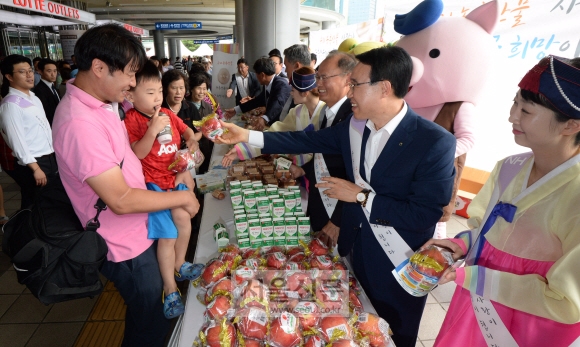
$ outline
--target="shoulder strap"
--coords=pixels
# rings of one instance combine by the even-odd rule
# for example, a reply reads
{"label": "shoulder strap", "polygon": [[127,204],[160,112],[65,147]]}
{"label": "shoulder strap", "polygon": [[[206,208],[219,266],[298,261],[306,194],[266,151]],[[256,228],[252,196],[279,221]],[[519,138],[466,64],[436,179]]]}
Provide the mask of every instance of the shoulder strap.
{"label": "shoulder strap", "polygon": [[[100,227],[100,223],[98,219],[99,216],[101,212],[107,209],[106,203],[100,198],[99,198],[94,206],[95,209],[97,209],[97,212],[94,218],[91,219],[86,223],[85,230],[90,231],[96,232],[96,230]],[[122,170],[122,168],[124,162],[124,158],[120,163],[119,165]]]}

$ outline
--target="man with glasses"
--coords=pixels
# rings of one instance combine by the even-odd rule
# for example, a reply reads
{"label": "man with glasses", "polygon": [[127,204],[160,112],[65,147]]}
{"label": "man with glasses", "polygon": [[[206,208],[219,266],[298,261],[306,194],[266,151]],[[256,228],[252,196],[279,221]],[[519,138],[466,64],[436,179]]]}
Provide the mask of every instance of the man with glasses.
{"label": "man with glasses", "polygon": [[[275,69],[275,75],[284,78],[288,81],[288,77],[283,71],[283,59],[279,53],[270,53],[269,56],[272,61],[273,61]],[[277,50],[276,50],[276,51],[280,52]]]}
{"label": "man with glasses", "polygon": [[318,152],[342,155],[347,170],[348,180],[326,176],[316,187],[326,189],[323,194],[344,202],[338,247],[341,256],[351,255],[353,270],[378,314],[388,322],[394,334],[392,338],[398,347],[415,347],[421,317],[427,297],[415,297],[401,287],[391,272],[432,237],[435,226],[451,196],[455,172],[454,167],[455,137],[441,127],[420,117],[408,107],[403,99],[408,90],[413,67],[411,58],[402,48],[394,46],[374,49],[356,56],[359,62],[350,75],[350,90],[348,96],[352,102],[353,117],[335,126],[315,132],[259,133],[240,128],[230,124],[224,124],[230,131],[215,141],[221,143],[246,142],[262,148],[262,153],[293,153]]}
{"label": "man with glasses", "polygon": [[237,66],[238,72],[232,75],[232,79],[229,88],[225,94],[228,98],[235,94],[236,102],[236,106],[257,96],[260,92],[260,85],[254,72],[249,71],[249,66],[244,58],[240,58],[237,62]]}
{"label": "man with glasses", "polygon": [[55,178],[58,170],[54,153],[51,129],[41,101],[31,90],[34,86],[34,71],[29,59],[20,55],[10,55],[2,61],[0,67],[4,80],[1,93],[3,98],[0,108],[0,130],[8,147],[12,149],[16,162],[13,169],[6,172],[14,179],[21,189],[21,209],[27,208],[33,203],[35,194],[39,188],[46,185],[47,181]]}

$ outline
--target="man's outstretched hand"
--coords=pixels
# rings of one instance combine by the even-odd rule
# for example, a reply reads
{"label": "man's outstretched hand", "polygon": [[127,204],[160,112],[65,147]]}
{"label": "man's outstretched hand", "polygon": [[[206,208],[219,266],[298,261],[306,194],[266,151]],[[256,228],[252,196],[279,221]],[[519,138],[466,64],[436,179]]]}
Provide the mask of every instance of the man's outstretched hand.
{"label": "man's outstretched hand", "polygon": [[242,142],[249,142],[249,130],[240,127],[232,123],[227,123],[220,120],[222,128],[229,130],[220,136],[216,137],[214,142],[220,144],[236,144]]}

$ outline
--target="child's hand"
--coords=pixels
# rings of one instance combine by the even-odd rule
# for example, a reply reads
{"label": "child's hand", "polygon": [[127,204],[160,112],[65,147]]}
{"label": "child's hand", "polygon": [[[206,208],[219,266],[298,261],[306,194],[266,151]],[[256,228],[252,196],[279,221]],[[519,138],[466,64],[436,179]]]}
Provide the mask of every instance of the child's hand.
{"label": "child's hand", "polygon": [[193,136],[186,141],[186,145],[187,147],[192,153],[199,149],[199,145],[198,140],[197,142]]}
{"label": "child's hand", "polygon": [[149,131],[151,131],[155,134],[157,134],[163,130],[166,126],[170,124],[170,118],[167,116],[159,116],[159,113],[160,107],[156,107],[155,112],[151,119],[148,123],[149,129]]}

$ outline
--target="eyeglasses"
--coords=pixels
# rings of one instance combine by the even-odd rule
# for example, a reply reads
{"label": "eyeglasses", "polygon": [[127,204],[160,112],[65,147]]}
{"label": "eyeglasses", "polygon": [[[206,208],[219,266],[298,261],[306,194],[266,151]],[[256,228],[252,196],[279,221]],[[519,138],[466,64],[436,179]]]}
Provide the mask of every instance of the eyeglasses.
{"label": "eyeglasses", "polygon": [[328,79],[333,77],[345,75],[347,73],[339,73],[341,74],[337,74],[329,76],[325,76],[315,75],[315,79],[317,82],[324,81]]}
{"label": "eyeglasses", "polygon": [[22,75],[27,75],[34,74],[34,72],[31,68],[30,70],[18,70],[14,72],[21,74]]}
{"label": "eyeglasses", "polygon": [[379,80],[377,81],[372,81],[357,83],[352,83],[352,82],[348,84],[349,88],[353,90],[354,92],[355,87],[366,84],[372,85],[379,82],[383,81],[385,80]]}

